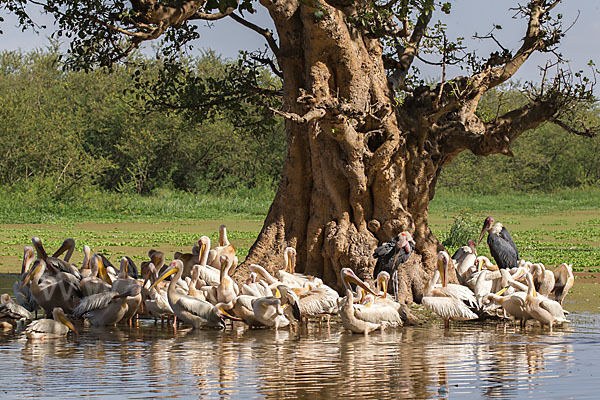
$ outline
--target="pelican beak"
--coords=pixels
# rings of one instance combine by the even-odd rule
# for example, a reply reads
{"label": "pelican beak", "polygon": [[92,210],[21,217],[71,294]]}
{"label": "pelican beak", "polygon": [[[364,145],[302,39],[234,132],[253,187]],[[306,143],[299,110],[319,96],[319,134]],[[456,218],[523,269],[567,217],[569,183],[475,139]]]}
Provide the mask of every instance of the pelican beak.
{"label": "pelican beak", "polygon": [[360,287],[367,292],[375,296],[377,294],[373,292],[371,288],[370,288],[361,280],[356,276],[352,270],[348,269],[346,269],[345,273],[343,278],[346,283],[354,283],[358,286]]}
{"label": "pelican beak", "polygon": [[222,318],[226,318],[235,321],[242,321],[244,320],[240,318],[232,315],[225,311],[223,306],[221,305],[220,304],[217,308],[218,313],[221,317]]}
{"label": "pelican beak", "polygon": [[63,315],[58,315],[58,320],[59,318],[60,322],[67,326],[68,328],[76,334],[78,334],[77,330],[76,329],[72,323]]}
{"label": "pelican beak", "polygon": [[103,280],[110,285],[112,285],[112,281],[110,277],[107,272],[106,268],[103,263],[101,258],[97,257],[96,259],[98,264],[98,274],[102,280]]}
{"label": "pelican beak", "polygon": [[507,290],[509,286],[507,286],[505,287],[496,293],[496,295],[500,296]]}
{"label": "pelican beak", "polygon": [[288,256],[287,262],[288,266],[287,264],[287,268],[289,271],[289,273],[293,273],[292,260],[292,256],[290,256],[289,258]]}
{"label": "pelican beak", "polygon": [[21,288],[22,288],[27,285],[42,267],[42,265],[43,264],[39,263],[36,268],[30,270],[23,281],[22,285],[21,283]]}
{"label": "pelican beak", "polygon": [[383,291],[383,296],[381,297],[386,298],[387,296],[387,280],[385,279],[383,279],[381,283],[381,284]]}
{"label": "pelican beak", "polygon": [[446,262],[445,258],[441,257],[439,257],[437,263],[438,267],[442,281],[442,286],[446,288],[447,283],[447,279],[446,270],[447,270],[446,266]]}
{"label": "pelican beak", "polygon": [[199,253],[198,261],[199,263],[203,255],[206,250],[206,244],[203,242],[202,241]]}
{"label": "pelican beak", "polygon": [[151,289],[155,287],[161,282],[168,277],[178,272],[179,271],[178,267],[174,266],[172,266],[166,271],[153,283],[149,289]]}
{"label": "pelican beak", "polygon": [[279,290],[277,289],[279,288],[275,288],[274,297],[277,298],[281,298],[281,294]]}

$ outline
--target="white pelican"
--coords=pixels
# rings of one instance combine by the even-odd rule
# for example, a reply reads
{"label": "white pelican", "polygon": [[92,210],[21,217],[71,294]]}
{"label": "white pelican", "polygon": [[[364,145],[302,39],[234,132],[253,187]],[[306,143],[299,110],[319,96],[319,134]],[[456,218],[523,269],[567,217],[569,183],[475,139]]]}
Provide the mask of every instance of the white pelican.
{"label": "white pelican", "polygon": [[193,297],[179,293],[176,289],[176,282],[181,278],[183,270],[183,264],[181,260],[174,260],[170,265],[169,269],[163,273],[151,287],[154,287],[168,276],[175,275],[170,281],[167,292],[169,303],[176,316],[181,320],[191,325],[195,328],[212,328],[225,329],[225,323],[223,319],[229,315],[225,313],[225,309],[231,309],[234,304],[226,304],[220,303],[213,306],[211,303],[197,299]]}
{"label": "white pelican", "polygon": [[293,317],[301,322],[303,318],[308,325],[308,319],[314,317],[319,317],[326,316],[328,325],[331,314],[338,314],[338,304],[339,295],[333,290],[330,291],[324,288],[317,288],[311,289],[299,294],[284,284],[276,286],[279,292],[282,300],[285,304],[289,304],[293,307],[292,310]]}
{"label": "white pelican", "polygon": [[[53,256],[48,256],[39,237],[33,237],[32,242],[37,252],[39,258],[45,261],[48,267],[50,273],[54,273],[54,271],[60,271],[74,275],[79,281],[81,278],[81,276],[78,269],[70,264],[69,262]],[[64,248],[66,246],[70,246],[70,242],[67,240],[65,240],[57,252]],[[63,253],[54,253],[59,255]],[[69,252],[68,254],[69,258],[70,256]]]}
{"label": "white pelican", "polygon": [[109,278],[101,259],[98,255],[94,255],[91,260],[91,273],[80,281],[80,286],[83,296],[91,296],[89,295],[105,292],[111,290],[111,285],[107,281]]}
{"label": "white pelican", "polygon": [[[155,317],[155,323],[157,317],[161,319],[161,326],[164,322],[164,317],[167,317],[167,321],[172,316],[174,317],[173,326],[176,326],[176,317],[168,302],[167,292],[156,286],[146,290],[146,293],[144,301],[144,305],[150,314]],[[146,283],[151,280],[153,283],[158,278],[156,269],[153,263],[151,261],[146,272],[147,276],[146,280],[142,286],[143,289],[146,288]]]}
{"label": "white pelican", "polygon": [[470,239],[466,246],[462,246],[461,248],[457,249],[455,253],[453,254],[452,259],[455,265],[459,264],[469,255],[473,255],[474,257],[473,259],[474,261],[476,256],[477,258],[476,243],[474,240]]}
{"label": "white pelican", "polygon": [[544,264],[540,263],[536,263],[532,265],[534,270],[532,273],[534,279],[534,283],[536,283],[537,292],[545,296],[549,296],[554,288],[555,284],[555,277],[553,272],[545,268]]}
{"label": "white pelican", "polygon": [[236,316],[240,318],[250,327],[263,326],[263,325],[256,317],[254,313],[252,302],[260,297],[242,294],[237,297],[234,302],[233,310]]}
{"label": "white pelican", "polygon": [[[141,288],[137,281],[128,276],[128,272],[129,260],[125,257],[121,257],[119,278],[113,282],[111,289],[112,291],[120,293],[130,292],[131,293],[136,293],[127,297],[126,301],[127,309],[122,319],[128,322],[130,327],[132,324],[132,320],[136,314],[142,302]],[[130,290],[130,286],[137,286],[140,290],[136,289]]]}
{"label": "white pelican", "polygon": [[200,271],[200,265],[193,265],[191,272],[191,279],[189,285],[188,295],[195,297],[202,300],[207,300],[203,291],[198,289],[197,286],[200,279],[199,277]]}
{"label": "white pelican", "polygon": [[233,265],[233,260],[224,255],[220,257],[221,272],[219,285],[215,286],[205,287],[201,288],[205,292],[206,300],[213,304],[222,303],[228,303],[234,300],[237,296],[239,292],[237,285],[230,276],[229,272]]}
{"label": "white pelican", "polygon": [[18,304],[26,308],[28,311],[33,312],[37,310],[39,306],[32,294],[29,286],[24,286],[23,282],[30,271],[29,270],[34,258],[34,250],[32,246],[25,246],[20,279],[14,282],[13,289],[15,297]]}
{"label": "white pelican", "polygon": [[493,302],[501,306],[504,311],[519,321],[521,327],[524,327],[526,322],[530,317],[525,307],[525,292],[518,292],[507,296],[503,296],[491,293],[485,296],[485,300],[489,302]]}
{"label": "white pelican", "polygon": [[212,286],[217,286],[220,282],[220,277],[221,273],[220,266],[216,268],[208,264],[208,259],[210,250],[211,242],[207,236],[203,236],[198,240],[199,246],[198,262],[199,268],[199,275],[200,279],[204,281],[207,285]]}
{"label": "white pelican", "polygon": [[251,264],[250,263],[249,268],[251,271],[256,273],[262,277],[267,283],[270,287],[274,287],[278,285],[283,283],[275,278],[263,267],[259,265],[255,264]]}
{"label": "white pelican", "polygon": [[562,262],[562,264],[554,270],[555,281],[555,285],[553,291],[555,296],[555,300],[562,304],[569,291],[572,287],[574,283],[574,277],[572,267],[573,266]]}
{"label": "white pelican", "polygon": [[323,283],[321,279],[314,277],[298,273],[295,272],[296,260],[296,250],[292,247],[286,247],[283,254],[284,260],[284,265],[285,269],[279,270],[276,273],[278,280],[284,284],[293,287],[303,287],[308,282],[310,282],[318,287],[322,286]]}
{"label": "white pelican", "polygon": [[[461,287],[468,290],[468,288],[456,285],[451,286],[447,284],[447,270],[450,257],[445,251],[439,251],[437,263],[438,267],[435,271],[431,280],[427,283],[423,293],[422,304],[429,310],[443,318],[445,328],[449,328],[449,323],[450,319],[457,320],[466,320],[477,319],[478,315],[473,312],[465,303],[463,299],[469,302],[472,306],[476,306],[476,299],[471,291],[470,296],[466,296],[462,289],[457,291],[457,286]],[[435,287],[436,282],[442,274],[442,287]]]}
{"label": "white pelican", "polygon": [[267,327],[276,329],[288,326],[290,323],[289,319],[285,316],[283,307],[279,298],[271,297],[262,297],[251,300],[252,310],[253,310],[255,319],[265,326]]}
{"label": "white pelican", "polygon": [[41,279],[46,269],[46,262],[38,258],[22,284],[22,287],[31,281],[31,291],[37,302],[46,312],[49,316],[54,308],[59,307],[68,313],[72,313],[82,296],[79,286],[79,281],[71,274],[63,272],[59,272],[53,276],[46,275]]}
{"label": "white pelican", "polygon": [[530,317],[538,321],[542,327],[547,324],[552,332],[553,323],[557,322],[559,323],[568,322],[563,313],[562,317],[558,316],[558,317],[544,305],[544,301],[536,294],[532,274],[527,272],[526,278],[528,283],[528,289],[525,302],[526,311]]}
{"label": "white pelican", "polygon": [[92,272],[90,265],[91,257],[91,250],[89,246],[88,245],[84,245],[83,249],[84,257],[81,268],[79,269],[80,275],[84,278],[90,276]]}
{"label": "white pelican", "polygon": [[207,264],[215,268],[220,269],[221,267],[220,262],[221,258],[220,257],[224,255],[230,258],[233,264],[233,268],[237,267],[238,263],[238,259],[236,255],[236,250],[234,246],[228,241],[225,225],[221,225],[219,229],[219,245],[211,249],[208,254]]}
{"label": "white pelican", "polygon": [[440,251],[438,254],[438,278],[441,278],[441,284],[437,284],[437,280],[433,282],[433,287],[434,293],[440,292],[441,296],[453,297],[463,301],[470,307],[477,307],[478,304],[474,294],[468,287],[462,285],[447,283],[448,277],[448,271],[450,260],[449,254],[445,251]]}
{"label": "white pelican", "polygon": [[252,271],[249,276],[248,280],[242,286],[240,291],[243,295],[247,295],[257,297],[269,297],[273,296],[273,292],[267,283],[263,280],[257,281],[258,274],[256,272]]}
{"label": "white pelican", "polygon": [[36,320],[29,324],[25,331],[25,333],[28,338],[37,339],[58,338],[66,336],[69,330],[70,330],[77,334],[76,330],[72,323],[67,319],[62,308],[58,307],[52,310],[53,319],[42,319]]}
{"label": "white pelican", "polygon": [[123,319],[128,310],[127,302],[128,298],[135,297],[140,294],[141,288],[139,285],[131,285],[121,293],[114,291],[103,292],[91,295],[84,298],[75,309],[73,313],[75,317],[82,317],[87,319],[91,325],[98,326],[109,326],[114,325]]}
{"label": "white pelican", "polygon": [[24,307],[18,304],[11,299],[9,294],[4,293],[0,297],[0,313],[10,313],[10,315],[18,321],[33,320],[33,314]]}
{"label": "white pelican", "polygon": [[342,298],[339,303],[339,312],[344,328],[355,333],[364,333],[365,335],[377,329],[385,329],[385,323],[381,320],[373,320],[365,315],[369,312],[364,311],[369,307],[359,304],[354,304],[354,294],[350,285],[351,281],[366,291],[374,295],[375,293],[362,281],[358,278],[350,268],[342,268],[340,272],[343,284],[346,289],[346,297]]}

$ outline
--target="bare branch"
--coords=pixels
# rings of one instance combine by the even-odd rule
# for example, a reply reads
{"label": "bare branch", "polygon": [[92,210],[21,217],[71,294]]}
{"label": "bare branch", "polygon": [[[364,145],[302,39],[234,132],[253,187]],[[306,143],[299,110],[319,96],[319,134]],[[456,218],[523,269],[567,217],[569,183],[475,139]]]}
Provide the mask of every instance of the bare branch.
{"label": "bare branch", "polygon": [[231,15],[236,8],[232,7],[228,7],[225,11],[226,12],[209,13],[205,13],[198,11],[188,18],[190,20],[194,20],[198,19],[210,21],[213,21],[221,19]]}
{"label": "bare branch", "polygon": [[427,27],[432,18],[433,0],[427,0],[424,5],[421,13],[418,18],[411,36],[398,61],[398,68],[390,75],[389,79],[392,84],[392,87],[396,90],[403,87],[407,75],[416,55],[417,55],[420,43],[426,33]]}
{"label": "bare branch", "polygon": [[239,23],[256,32],[263,36],[266,40],[269,46],[277,58],[279,52],[279,48],[273,36],[273,33],[270,29],[262,28],[246,20],[234,13],[231,13],[229,16],[234,20]]}
{"label": "bare branch", "polygon": [[323,118],[326,114],[326,110],[322,108],[314,108],[309,111],[303,116],[293,113],[284,112],[273,108],[268,106],[269,110],[270,110],[276,114],[281,116],[287,119],[300,124],[305,124],[315,119],[319,119]]}
{"label": "bare branch", "polygon": [[600,131],[600,126],[586,127],[585,124],[581,123],[583,131],[576,129],[562,121],[557,118],[553,118],[548,121],[560,127],[566,131],[573,134],[580,136],[591,137],[597,136]]}

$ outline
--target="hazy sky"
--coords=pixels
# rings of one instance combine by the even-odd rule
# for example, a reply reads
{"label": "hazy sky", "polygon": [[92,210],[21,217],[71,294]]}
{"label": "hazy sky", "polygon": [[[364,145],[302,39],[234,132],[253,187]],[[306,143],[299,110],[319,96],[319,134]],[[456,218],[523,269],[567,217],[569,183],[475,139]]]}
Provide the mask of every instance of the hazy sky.
{"label": "hazy sky", "polygon": [[[442,18],[447,24],[450,38],[461,36],[465,38],[470,47],[476,48],[482,57],[499,48],[490,41],[483,41],[471,39],[474,33],[487,34],[493,24],[500,24],[504,28],[496,34],[504,46],[514,51],[518,48],[525,29],[525,20],[512,18],[515,13],[507,9],[515,5],[518,1],[494,0],[455,0],[450,17],[437,13],[433,18]],[[566,0],[555,9],[564,15],[564,23],[566,27],[577,19],[576,23],[569,31],[560,48],[563,55],[570,60],[573,70],[584,69],[591,58],[600,66],[600,0]],[[210,27],[203,25],[201,29],[201,37],[194,45],[197,51],[204,48],[211,48],[229,58],[235,58],[239,50],[252,50],[264,47],[264,41],[262,37],[228,18],[217,22]],[[0,49],[22,49],[27,50],[45,46],[48,42],[46,37],[52,30],[47,30],[38,35],[28,31],[22,33],[16,25],[16,19],[3,14],[6,20],[0,27],[5,32],[0,37]],[[543,64],[548,57],[544,55],[535,55],[516,75],[517,80],[538,80],[539,72],[537,65]],[[268,27],[270,21],[266,14],[248,15],[249,19],[261,26]],[[422,66],[422,70],[430,77],[439,77],[440,69]],[[52,28],[52,20],[42,14],[39,20],[41,24],[45,24]]]}

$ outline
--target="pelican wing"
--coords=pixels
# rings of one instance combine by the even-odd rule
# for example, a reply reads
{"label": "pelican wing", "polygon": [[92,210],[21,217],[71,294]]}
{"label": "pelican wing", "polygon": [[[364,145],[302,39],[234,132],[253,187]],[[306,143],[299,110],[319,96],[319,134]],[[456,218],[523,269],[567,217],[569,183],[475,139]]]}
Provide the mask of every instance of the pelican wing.
{"label": "pelican wing", "polygon": [[21,287],[21,281],[15,281],[13,287],[15,298],[17,303],[22,306],[26,309],[31,312],[35,311],[39,306],[37,302],[31,292],[30,286],[25,286]]}
{"label": "pelican wing", "polygon": [[213,305],[206,301],[202,300],[186,295],[180,295],[177,301],[177,305],[184,311],[205,319],[208,319],[208,316],[213,309]]}
{"label": "pelican wing", "polygon": [[209,286],[217,286],[220,282],[220,271],[216,268],[212,267],[208,265],[199,265],[199,278],[203,280]]}
{"label": "pelican wing", "polygon": [[338,313],[337,299],[340,297],[335,291],[335,296],[326,289],[324,288],[316,288],[305,293],[299,296],[299,306],[301,313],[309,315],[316,315],[326,313]]}
{"label": "pelican wing", "polygon": [[73,315],[76,317],[80,317],[91,311],[104,308],[110,304],[114,298],[126,297],[126,294],[122,295],[117,292],[113,291],[110,291],[91,295],[84,298],[81,301],[73,311]]}
{"label": "pelican wing", "polygon": [[384,323],[388,326],[395,327],[402,325],[402,321],[398,312],[392,307],[388,305],[378,304],[376,303],[369,306],[355,305],[354,308],[354,313],[357,319],[375,324],[379,324]]}
{"label": "pelican wing", "polygon": [[20,320],[20,319],[33,320],[33,314],[24,307],[12,301],[7,302],[7,303],[0,305],[0,312],[8,315],[15,319]]}
{"label": "pelican wing", "polygon": [[479,316],[472,311],[461,301],[452,297],[439,297],[430,296],[422,298],[422,303],[427,309],[443,318],[459,320],[466,320],[477,319]]}
{"label": "pelican wing", "polygon": [[48,319],[40,319],[34,321],[26,327],[26,335],[34,337],[38,335],[42,336],[49,334],[55,335],[59,335],[63,336],[67,334],[68,330],[67,326],[61,323],[54,320]]}

